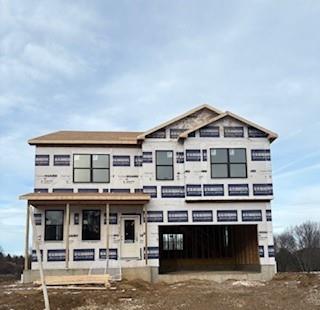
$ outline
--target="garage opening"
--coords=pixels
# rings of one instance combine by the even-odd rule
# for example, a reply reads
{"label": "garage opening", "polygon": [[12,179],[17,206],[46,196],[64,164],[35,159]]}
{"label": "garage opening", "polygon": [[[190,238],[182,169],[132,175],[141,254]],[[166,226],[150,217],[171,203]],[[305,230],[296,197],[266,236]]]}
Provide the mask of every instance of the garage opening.
{"label": "garage opening", "polygon": [[181,225],[177,226],[159,226],[159,273],[161,274],[178,271],[187,270],[237,270],[260,271],[257,235],[257,225]]}

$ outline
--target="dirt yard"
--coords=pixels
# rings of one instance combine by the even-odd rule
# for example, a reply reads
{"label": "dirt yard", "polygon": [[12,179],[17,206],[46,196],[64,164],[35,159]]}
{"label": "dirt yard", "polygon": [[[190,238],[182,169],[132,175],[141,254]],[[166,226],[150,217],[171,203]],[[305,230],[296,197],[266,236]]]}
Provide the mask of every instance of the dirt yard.
{"label": "dirt yard", "polygon": [[[291,309],[320,309],[320,274],[285,274],[278,274],[271,282],[239,281],[228,281],[221,284],[212,282],[200,281],[189,281],[169,285],[165,284],[151,284],[139,281],[115,283],[110,289],[91,291],[49,289],[49,294],[51,309],[76,309],[80,310],[93,309],[125,309],[132,310],[141,309],[145,310],[150,309],[154,310],[189,309],[203,310],[208,309]],[[7,278],[3,278],[0,284],[0,309],[31,309],[35,310],[44,308],[41,290],[35,286],[29,285],[22,285]]]}

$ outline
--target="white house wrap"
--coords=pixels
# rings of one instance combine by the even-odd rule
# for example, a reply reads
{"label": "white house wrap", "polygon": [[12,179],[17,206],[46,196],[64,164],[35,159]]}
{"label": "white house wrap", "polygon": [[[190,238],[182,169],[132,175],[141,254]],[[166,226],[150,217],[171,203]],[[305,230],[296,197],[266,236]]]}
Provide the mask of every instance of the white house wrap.
{"label": "white house wrap", "polygon": [[[278,137],[275,133],[229,112],[224,112],[207,105],[203,105],[145,132],[100,132],[58,131],[29,140],[29,145],[36,145],[34,192],[20,196],[28,201],[28,208],[35,207],[35,227],[40,239],[40,245],[44,269],[51,274],[76,272],[87,273],[89,269],[105,269],[107,254],[110,263],[122,268],[124,277],[139,278],[155,281],[170,278],[171,272],[226,270],[232,279],[232,273],[250,271],[257,278],[266,279],[271,278],[275,271],[271,208],[270,202],[273,198],[270,143]],[[28,270],[27,257],[23,280],[28,281],[37,276],[38,263],[32,250],[32,270]],[[26,255],[29,249],[27,228],[26,243]]]}

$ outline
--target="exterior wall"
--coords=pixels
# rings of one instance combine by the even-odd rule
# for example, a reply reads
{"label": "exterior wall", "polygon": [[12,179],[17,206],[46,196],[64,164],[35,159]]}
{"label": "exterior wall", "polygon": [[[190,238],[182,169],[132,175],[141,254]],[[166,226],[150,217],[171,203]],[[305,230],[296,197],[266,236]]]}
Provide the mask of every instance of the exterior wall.
{"label": "exterior wall", "polygon": [[[271,161],[252,161],[251,150],[270,150],[270,144],[267,138],[249,138],[247,127],[237,121],[228,119],[224,119],[215,123],[214,126],[220,126],[220,137],[214,138],[205,138],[199,136],[199,131],[196,131],[195,137],[190,137],[183,143],[177,143],[176,139],[169,139],[170,135],[167,130],[166,139],[148,139],[142,144],[142,152],[152,152],[153,159],[153,163],[147,163],[143,165],[143,185],[153,186],[157,185],[158,197],[161,192],[161,185],[169,186],[193,184],[224,184],[224,196],[212,196],[211,199],[218,200],[243,199],[257,199],[262,197],[267,200],[271,200],[274,195],[255,196],[253,192],[253,184],[272,184],[272,174]],[[247,178],[235,178],[211,179],[210,158],[210,148],[246,148],[247,152]],[[174,150],[174,180],[170,181],[157,181],[155,174],[155,150]],[[230,197],[228,193],[228,184],[249,184],[249,195]],[[244,126],[244,138],[225,138],[223,135],[223,126]],[[186,150],[200,150],[201,161],[186,161]],[[177,163],[176,158],[176,152],[184,152],[184,163]],[[209,199],[211,198],[202,196],[194,198],[188,197],[189,200]],[[203,160],[203,151],[206,151],[207,160]]]}
{"label": "exterior wall", "polygon": [[[36,147],[36,155],[49,155],[49,166],[35,166],[35,189],[46,189],[51,192],[55,189],[73,189],[75,193],[80,189],[97,189],[101,192],[106,189],[110,191],[110,189],[130,189],[133,193],[135,188],[141,188],[140,172],[141,168],[134,166],[134,155],[141,155],[141,148],[127,148],[93,147]],[[73,154],[110,154],[110,183],[73,183]],[[130,155],[130,166],[118,167],[120,166],[113,166],[113,155]],[[70,164],[67,166],[54,166],[54,155],[70,155]]]}
{"label": "exterior wall", "polygon": [[[80,189],[98,189],[101,193],[103,190],[118,189],[129,189],[133,192],[137,189],[141,189],[145,186],[157,186],[158,198],[161,193],[161,186],[184,186],[188,184],[223,184],[225,192],[223,196],[215,196],[211,199],[229,200],[228,187],[229,184],[249,184],[249,195],[239,196],[233,196],[232,199],[251,199],[262,198],[268,200],[272,199],[274,195],[255,196],[253,192],[253,184],[272,184],[272,176],[271,161],[252,161],[251,150],[270,150],[270,142],[265,138],[248,138],[247,127],[244,127],[244,138],[223,138],[223,126],[243,126],[243,124],[233,120],[224,119],[215,123],[215,126],[220,126],[220,138],[204,138],[199,136],[199,131],[195,132],[195,137],[189,137],[183,144],[174,139],[170,139],[170,133],[168,128],[166,134],[167,138],[163,139],[146,139],[141,148],[120,148],[56,147],[36,147],[36,155],[49,155],[49,166],[35,166],[35,190],[47,190],[50,192],[55,189],[72,189],[76,192]],[[210,163],[210,148],[246,148],[247,152],[247,178],[237,178],[211,179]],[[99,183],[73,183],[73,154],[110,154],[110,183],[105,184]],[[156,178],[155,154],[156,150],[172,150],[174,153],[174,180],[158,181]],[[126,155],[130,156],[130,166],[123,167],[113,166],[113,155]],[[69,166],[55,166],[53,162],[55,155],[70,155],[70,162]],[[151,152],[151,162],[144,162],[143,167],[138,167],[134,166],[134,156],[139,156]],[[187,161],[186,156],[187,150],[200,150],[201,161]],[[177,163],[177,152],[184,153],[184,163]],[[204,160],[203,151],[208,159]],[[199,197],[194,198],[198,201]],[[206,200],[211,198],[205,197]]]}
{"label": "exterior wall", "polygon": [[[200,136],[198,129],[194,137],[190,137],[183,142],[170,138],[170,129],[181,129],[187,126],[188,122],[181,122],[176,126],[172,125],[165,129],[166,138],[147,138],[140,147],[133,148],[75,147],[36,147],[36,155],[49,155],[49,166],[35,166],[35,191],[47,190],[51,192],[55,189],[73,189],[75,193],[80,189],[97,189],[101,192],[113,189],[130,189],[130,193],[138,189],[148,191],[148,187],[156,187],[156,196],[151,199],[147,206],[148,211],[160,211],[164,221],[148,222],[149,267],[159,267],[158,250],[159,244],[158,229],[159,225],[195,224],[199,225],[244,224],[257,224],[260,259],[260,264],[264,266],[270,266],[271,270],[275,264],[273,249],[273,242],[270,200],[274,197],[270,193],[266,195],[254,195],[253,184],[272,184],[271,161],[252,161],[251,150],[270,150],[270,144],[267,138],[248,138],[248,127],[234,119],[226,118],[215,123],[214,126],[220,126],[220,137],[205,138]],[[105,211],[102,207],[91,206],[87,208],[101,209],[101,241],[81,241],[81,210],[87,207],[71,205],[70,213],[70,268],[76,269],[103,268],[106,260],[99,258],[99,250],[105,248],[106,241],[104,231],[105,226],[103,215]],[[227,179],[212,179],[210,168],[210,148],[237,148],[247,149],[247,178]],[[74,154],[110,154],[110,183],[106,184],[92,183],[81,184],[73,183],[73,168],[72,159]],[[120,244],[121,231],[120,220],[123,213],[136,213],[142,217],[142,206],[111,206],[110,213],[117,213],[117,223],[110,225],[110,234],[109,245],[110,249],[117,249],[117,258],[121,257]],[[65,269],[65,262],[47,262],[47,256],[48,250],[64,250],[64,241],[44,241],[44,209],[60,209],[64,207],[53,207],[43,206],[36,211],[41,214],[42,222],[37,227],[38,232],[42,235],[41,246],[44,258],[44,268],[49,269]],[[172,150],[174,155],[174,180],[158,181],[156,177],[155,150]],[[144,224],[142,218],[139,227],[139,238],[140,258],[133,260],[121,260],[122,267],[145,267],[144,252]],[[95,249],[95,261],[73,261],[73,249]],[[223,133],[223,126],[244,126],[244,138],[224,138]],[[223,184],[225,193],[221,196],[204,196],[203,189],[204,184],[214,185]],[[230,196],[227,189],[230,184],[248,184],[249,190],[248,195]],[[178,186],[183,187],[183,195],[176,193],[181,198],[176,198],[174,192],[172,198],[162,198],[162,186]],[[130,167],[113,167],[113,155],[130,155]],[[205,211],[212,211],[213,216],[212,221],[202,222],[196,222],[193,218],[193,211]],[[217,211],[228,211],[234,209],[237,213],[237,220],[220,222],[217,216]],[[179,219],[175,222],[168,222],[168,211],[187,211],[188,217],[186,221]],[[243,221],[242,211],[256,210],[261,211],[262,216],[261,220]],[[53,161],[54,155],[70,155],[70,166],[54,166]],[[185,189],[186,185],[201,185],[201,196],[189,196]],[[200,150],[201,157],[200,161],[187,161],[186,156],[187,150]],[[135,167],[134,162],[134,156],[144,156],[144,164],[140,167]],[[183,163],[177,163],[177,152],[183,153]],[[74,213],[80,213],[79,224],[74,225]],[[148,163],[147,155],[151,152],[152,161]],[[32,262],[32,269],[37,269],[37,262]],[[205,113],[202,117],[207,118],[211,115]]]}
{"label": "exterior wall", "polygon": [[[72,205],[70,208],[70,228],[69,240],[70,257],[69,268],[80,268],[84,269],[97,268],[104,268],[106,264],[105,258],[100,258],[100,249],[106,249],[106,233],[105,235],[106,224],[104,224],[104,219],[105,207],[91,205],[89,206],[76,206]],[[141,206],[117,206],[110,208],[110,213],[117,214],[117,224],[109,224],[109,245],[110,251],[117,260],[121,254],[120,237],[121,233],[120,220],[122,214],[137,214],[140,218],[140,224],[138,227],[138,242],[140,250],[140,259],[124,261],[120,264],[124,267],[144,266],[143,254],[144,244],[142,212]],[[44,230],[45,210],[64,210],[65,208],[61,206],[45,206],[37,209],[37,213],[41,215],[41,225],[36,225],[37,234],[41,236],[41,245],[40,247],[43,251],[43,261],[46,269],[56,269],[65,268],[65,261],[60,261],[56,262],[52,261],[48,261],[48,250],[65,250],[65,245],[64,240],[60,241],[44,241]],[[101,240],[82,241],[82,210],[86,210],[89,209],[94,209],[102,211],[100,220],[101,228]],[[94,260],[74,261],[74,249],[94,249]],[[39,265],[35,262],[36,256],[34,251],[33,258],[32,269],[37,269]],[[110,265],[115,267],[120,266],[112,257],[110,260]],[[79,224],[75,225],[74,220],[75,213],[79,213]],[[114,249],[118,249],[115,255]]]}
{"label": "exterior wall", "polygon": [[[162,211],[163,222],[148,222],[148,246],[150,251],[148,265],[156,267],[159,267],[158,250],[159,244],[158,229],[159,225],[190,225],[194,224],[199,225],[213,225],[256,224],[258,228],[258,241],[261,253],[260,258],[260,264],[265,265],[274,265],[273,245],[272,224],[267,219],[267,210],[270,210],[270,203],[266,202],[231,202],[221,203],[217,202],[213,203],[208,202],[198,203],[188,203],[181,199],[172,200],[158,199],[150,202],[147,207],[148,211]],[[106,240],[104,232],[106,227],[103,214],[105,210],[104,208],[91,206],[87,208],[83,206],[80,207],[72,206],[70,212],[70,259],[69,268],[103,268],[106,260],[99,257],[99,249],[105,249]],[[109,244],[112,254],[114,249],[117,249],[117,260],[121,255],[121,243],[120,239],[121,231],[121,216],[124,214],[137,214],[141,216],[141,221],[139,227],[139,238],[138,242],[140,251],[140,255],[139,259],[121,260],[121,267],[140,267],[145,266],[144,253],[144,226],[141,207],[135,206],[112,206],[109,213],[117,213],[117,224],[113,224],[109,225],[110,229]],[[43,261],[46,269],[54,269],[65,268],[65,261],[56,262],[48,261],[48,250],[62,250],[66,247],[64,241],[44,241],[44,214],[45,210],[54,209],[54,210],[63,209],[63,207],[49,207],[37,208],[37,213],[41,213],[41,225],[36,226],[38,234],[42,236],[41,243],[41,248],[43,251]],[[101,209],[101,240],[93,241],[82,241],[81,237],[82,231],[82,219],[81,210],[90,208]],[[95,261],[73,261],[73,253],[74,249],[95,249]],[[217,210],[221,211],[228,210],[236,210],[238,215],[238,221],[219,222],[217,218]],[[192,215],[192,211],[202,211],[209,210],[213,212],[213,222],[195,222]],[[187,211],[189,219],[185,222],[169,222],[168,217],[168,211]],[[241,212],[245,210],[261,210],[262,217],[261,221],[243,221]],[[80,216],[78,225],[74,225],[74,214],[78,212]],[[119,266],[119,263],[115,262],[111,259],[110,261],[112,266]],[[32,269],[37,269],[37,262],[32,262]]]}

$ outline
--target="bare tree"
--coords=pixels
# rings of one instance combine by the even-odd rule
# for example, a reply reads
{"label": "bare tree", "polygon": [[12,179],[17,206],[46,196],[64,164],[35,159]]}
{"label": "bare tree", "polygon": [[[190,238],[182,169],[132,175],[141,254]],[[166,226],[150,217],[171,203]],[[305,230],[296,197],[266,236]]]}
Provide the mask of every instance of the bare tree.
{"label": "bare tree", "polygon": [[294,237],[291,232],[292,231],[285,231],[285,232],[277,236],[276,237],[276,247],[280,248],[279,249],[283,248],[288,250],[289,252],[293,252],[297,250],[297,246],[296,241]]}
{"label": "bare tree", "polygon": [[309,272],[315,270],[320,270],[320,224],[315,222],[309,221],[295,227],[292,232],[297,244],[298,249],[297,250],[297,256],[303,266],[303,271]]}
{"label": "bare tree", "polygon": [[298,248],[302,249],[305,248],[319,248],[320,246],[320,223],[318,223],[309,221],[297,226],[293,229],[293,231],[294,237],[297,242],[298,246]]}
{"label": "bare tree", "polygon": [[279,271],[305,271],[309,272],[311,271],[320,270],[320,223],[319,223],[309,221],[294,227],[275,237],[275,242],[276,258]]}
{"label": "bare tree", "polygon": [[298,257],[295,254],[297,250],[297,246],[296,241],[291,231],[288,230],[276,236],[275,235],[274,245],[275,243],[276,259],[277,263],[278,271],[284,271],[282,272],[291,271],[302,271],[303,269]]}

